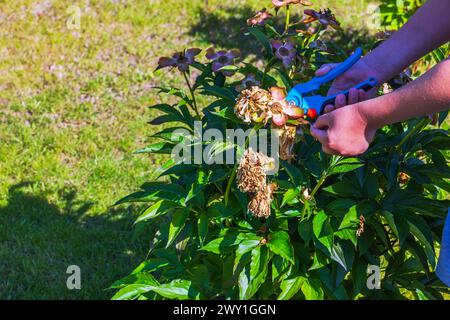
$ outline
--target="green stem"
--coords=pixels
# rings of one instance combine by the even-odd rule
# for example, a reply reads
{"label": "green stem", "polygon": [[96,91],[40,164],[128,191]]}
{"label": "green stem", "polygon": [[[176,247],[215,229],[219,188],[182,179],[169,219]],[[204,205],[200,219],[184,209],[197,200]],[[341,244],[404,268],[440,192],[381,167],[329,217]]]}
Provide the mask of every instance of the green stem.
{"label": "green stem", "polygon": [[[312,191],[310,195],[310,198],[312,198],[317,192],[326,179],[328,175],[326,174],[328,173],[324,173],[319,180],[315,187]],[[306,202],[309,200],[304,199],[307,201],[305,201],[302,212],[301,217],[301,221],[303,220],[306,213],[306,207],[307,209]]]}
{"label": "green stem", "polygon": [[408,132],[398,145],[396,149],[398,153],[399,151],[400,153],[402,146],[408,141],[411,136],[422,129],[430,123],[430,119],[427,117],[426,117],[417,124],[413,129]]}
{"label": "green stem", "polygon": [[[236,162],[232,170],[231,176],[230,177],[228,181],[224,197],[224,202],[226,207],[227,206],[229,197],[229,194],[231,190],[232,183],[234,180],[236,176],[237,172],[238,163]],[[262,124],[258,124],[252,129],[246,139],[244,146],[245,151],[248,147],[250,140],[257,131],[258,133],[259,129],[264,125]]]}
{"label": "green stem", "polygon": [[288,31],[290,22],[290,7],[288,4],[286,7],[286,15],[285,26],[284,33],[285,35]]}
{"label": "green stem", "polygon": [[191,86],[186,72],[183,72],[184,77],[187,85],[189,89],[192,99],[194,110],[198,118],[201,119],[198,109],[194,93],[194,91]]}

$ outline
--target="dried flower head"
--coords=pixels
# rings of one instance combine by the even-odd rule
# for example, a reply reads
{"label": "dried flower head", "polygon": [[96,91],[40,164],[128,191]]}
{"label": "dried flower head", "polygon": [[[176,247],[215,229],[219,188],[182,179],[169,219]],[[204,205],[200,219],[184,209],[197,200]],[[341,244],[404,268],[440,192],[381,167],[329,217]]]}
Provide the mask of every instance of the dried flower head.
{"label": "dried flower head", "polygon": [[253,86],[259,86],[260,84],[260,82],[256,79],[254,74],[249,74],[245,76],[245,77],[241,82],[240,84],[235,87],[236,91],[240,92],[244,90],[244,89],[248,89],[252,87]]}
{"label": "dried flower head", "polygon": [[359,237],[363,234],[365,229],[364,230],[365,224],[365,219],[363,215],[360,215],[359,220],[359,227],[356,232],[356,235]]}
{"label": "dried flower head", "polygon": [[158,65],[157,69],[168,67],[176,67],[182,72],[187,72],[191,64],[195,62],[195,58],[201,51],[201,49],[195,48],[191,48],[182,52],[178,52],[174,53],[171,57],[161,57],[158,61]]}
{"label": "dried flower head", "polygon": [[269,92],[256,86],[252,86],[251,88],[243,90],[238,97],[234,110],[235,114],[246,123],[256,122],[254,123],[263,122],[267,122],[268,118],[269,105],[272,100],[272,98]]}
{"label": "dried flower head", "polygon": [[407,174],[403,172],[399,172],[398,177],[398,182],[403,185],[407,184],[409,182],[410,178],[411,177]]}
{"label": "dried flower head", "polygon": [[273,197],[273,192],[277,189],[277,185],[274,183],[270,183],[261,191],[258,192],[250,201],[248,205],[248,209],[254,217],[267,219],[271,213],[271,204]]}
{"label": "dried flower head", "polygon": [[278,8],[289,5],[296,4],[300,4],[305,6],[309,6],[313,4],[310,1],[306,0],[272,0],[272,4],[277,8]]}
{"label": "dried flower head", "polygon": [[279,155],[281,159],[286,161],[290,161],[295,158],[294,149],[297,132],[297,127],[287,125],[282,128],[276,130],[279,136]]}
{"label": "dried flower head", "polygon": [[254,152],[252,148],[248,148],[244,153],[242,158],[241,158],[237,172],[237,185],[240,190],[245,193],[255,194],[262,190],[266,187],[266,173],[275,160],[261,153]]}
{"label": "dried flower head", "polygon": [[249,26],[253,26],[257,25],[262,26],[266,24],[266,20],[270,19],[272,16],[273,15],[268,12],[267,12],[266,8],[261,9],[263,10],[257,12],[254,16],[248,19],[247,18],[247,23]]}
{"label": "dried flower head", "polygon": [[220,71],[224,76],[230,76],[234,74],[234,72],[229,70],[219,70],[222,68],[233,64],[235,59],[240,56],[240,52],[238,49],[234,49],[227,51],[222,50],[217,52],[212,48],[208,48],[206,54],[206,58],[212,61],[212,72],[216,72]]}
{"label": "dried flower head", "polygon": [[303,20],[302,23],[307,24],[315,21],[319,21],[326,29],[329,25],[335,29],[340,29],[340,23],[337,21],[335,16],[330,9],[322,9],[318,12],[314,10],[308,9],[303,12],[309,17]]}

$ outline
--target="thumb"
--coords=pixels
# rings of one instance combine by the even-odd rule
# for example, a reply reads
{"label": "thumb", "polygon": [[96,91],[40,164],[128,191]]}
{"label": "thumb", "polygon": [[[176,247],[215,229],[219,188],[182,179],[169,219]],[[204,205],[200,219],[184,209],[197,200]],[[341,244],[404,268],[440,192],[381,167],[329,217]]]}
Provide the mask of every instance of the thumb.
{"label": "thumb", "polygon": [[330,120],[330,114],[325,114],[319,117],[318,117],[313,126],[314,128],[323,130],[329,128],[330,126],[331,121]]}
{"label": "thumb", "polygon": [[316,76],[322,76],[326,74],[336,67],[339,64],[335,63],[331,63],[329,64],[325,64],[320,67],[315,73]]}

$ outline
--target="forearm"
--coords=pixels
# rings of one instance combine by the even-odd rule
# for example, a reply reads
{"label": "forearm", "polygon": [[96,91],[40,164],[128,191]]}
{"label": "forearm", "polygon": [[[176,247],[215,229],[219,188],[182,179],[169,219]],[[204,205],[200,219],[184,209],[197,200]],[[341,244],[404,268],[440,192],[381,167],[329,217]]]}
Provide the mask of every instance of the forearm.
{"label": "forearm", "polygon": [[425,3],[407,23],[402,28],[396,32],[386,41],[363,58],[360,63],[375,71],[375,75],[383,83],[391,79],[412,63],[431,51],[450,40],[450,20],[447,15],[450,11],[450,0],[430,0]]}
{"label": "forearm", "polygon": [[385,125],[403,121],[412,118],[442,111],[450,108],[450,59],[446,59],[418,79],[391,93],[374,99],[361,102],[355,105],[359,112],[366,120],[372,128],[378,128]]}

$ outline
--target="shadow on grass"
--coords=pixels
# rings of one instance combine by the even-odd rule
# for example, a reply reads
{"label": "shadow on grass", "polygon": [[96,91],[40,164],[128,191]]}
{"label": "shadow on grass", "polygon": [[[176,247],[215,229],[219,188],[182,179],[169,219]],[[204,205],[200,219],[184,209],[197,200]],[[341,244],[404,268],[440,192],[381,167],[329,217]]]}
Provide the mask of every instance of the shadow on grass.
{"label": "shadow on grass", "polygon": [[[62,208],[50,203],[47,199],[23,191],[27,183],[23,183],[10,188],[7,206],[0,207],[0,299],[109,299],[115,292],[106,289],[116,280],[128,274],[142,259],[145,254],[146,247],[143,241],[132,241],[133,233],[132,222],[133,224],[132,209],[112,209],[100,216],[86,218],[85,213],[93,205],[89,203],[81,204],[76,201],[76,193],[71,190],[65,190],[60,193],[64,203]],[[66,270],[69,265],[78,265],[81,269],[81,290],[68,290],[66,286],[67,277]]]}
{"label": "shadow on grass", "polygon": [[[241,50],[242,59],[252,55],[258,59],[262,58],[262,47],[251,35],[247,35],[248,27],[246,23],[247,19],[253,16],[257,10],[247,5],[240,5],[235,7],[225,8],[221,10],[210,10],[207,6],[198,8],[198,22],[190,27],[188,34],[214,47],[218,47],[226,49],[230,49],[237,48]],[[279,18],[274,18],[275,26],[278,30],[282,30],[283,24]],[[298,19],[297,15],[291,19]]]}
{"label": "shadow on grass", "polygon": [[[212,46],[227,49],[237,48],[241,50],[243,60],[252,55],[255,61],[263,58],[263,47],[250,35],[246,34],[248,30],[246,20],[250,17],[254,15],[256,11],[250,6],[243,5],[219,10],[212,10],[205,6],[198,8],[198,22],[191,27],[187,34]],[[323,39],[327,40],[331,52],[335,52],[339,53],[336,57],[338,60],[354,51],[356,47],[360,46],[366,51],[371,49],[377,40],[370,34],[368,29],[356,29],[350,28],[340,31],[336,31],[330,28],[325,34]],[[272,21],[278,31],[283,30],[284,24],[284,12],[281,10],[278,15]],[[293,22],[301,20],[301,16],[297,14],[291,16],[291,21]],[[298,29],[305,29],[305,26],[299,26]]]}

